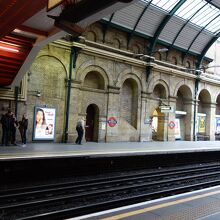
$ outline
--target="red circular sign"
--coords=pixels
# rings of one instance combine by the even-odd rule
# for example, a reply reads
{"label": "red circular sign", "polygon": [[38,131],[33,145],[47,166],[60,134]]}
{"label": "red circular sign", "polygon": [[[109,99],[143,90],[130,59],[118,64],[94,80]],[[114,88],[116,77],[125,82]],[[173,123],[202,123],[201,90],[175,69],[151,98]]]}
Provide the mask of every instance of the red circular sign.
{"label": "red circular sign", "polygon": [[168,125],[170,129],[176,128],[175,127],[175,122],[174,121],[170,121]]}
{"label": "red circular sign", "polygon": [[117,121],[115,117],[110,117],[107,122],[108,122],[108,123],[110,127],[114,127],[117,123]]}

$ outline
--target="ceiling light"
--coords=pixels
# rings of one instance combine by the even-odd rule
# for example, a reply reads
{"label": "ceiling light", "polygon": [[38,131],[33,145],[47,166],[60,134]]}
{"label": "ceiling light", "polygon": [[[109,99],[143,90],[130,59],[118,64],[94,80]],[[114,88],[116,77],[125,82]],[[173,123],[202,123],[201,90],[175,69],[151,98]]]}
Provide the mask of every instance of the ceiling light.
{"label": "ceiling light", "polygon": [[0,46],[0,49],[5,50],[12,52],[19,52],[19,50],[17,49],[7,47],[3,46]]}

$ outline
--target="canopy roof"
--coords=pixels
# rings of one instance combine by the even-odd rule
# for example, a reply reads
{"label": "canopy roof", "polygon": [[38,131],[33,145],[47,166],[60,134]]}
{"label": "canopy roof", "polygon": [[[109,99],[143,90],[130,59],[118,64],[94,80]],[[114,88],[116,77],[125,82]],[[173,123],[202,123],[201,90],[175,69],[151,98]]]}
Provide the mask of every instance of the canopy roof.
{"label": "canopy roof", "polygon": [[104,18],[103,20],[109,24],[117,26],[127,30],[130,34],[130,37],[135,34],[143,36],[150,39],[150,50],[153,51],[157,43],[162,43],[168,46],[170,48],[176,48],[185,52],[185,56],[189,53],[198,56],[198,60],[202,60],[207,51],[210,47],[220,35],[220,2],[217,0],[139,0],[139,1],[115,13]]}

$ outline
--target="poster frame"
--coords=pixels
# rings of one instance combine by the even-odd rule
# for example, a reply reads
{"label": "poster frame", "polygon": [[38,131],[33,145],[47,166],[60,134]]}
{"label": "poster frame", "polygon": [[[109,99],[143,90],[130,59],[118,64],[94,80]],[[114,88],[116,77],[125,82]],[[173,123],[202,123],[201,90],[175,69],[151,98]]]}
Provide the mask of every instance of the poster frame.
{"label": "poster frame", "polygon": [[[56,135],[56,108],[52,107],[39,106],[35,106],[34,109],[33,125],[33,129],[32,138],[33,141],[55,141]],[[42,138],[36,137],[36,115],[37,109],[41,109],[46,110],[50,109],[54,111],[54,115],[53,119],[54,117],[53,130],[53,136],[50,138]]]}

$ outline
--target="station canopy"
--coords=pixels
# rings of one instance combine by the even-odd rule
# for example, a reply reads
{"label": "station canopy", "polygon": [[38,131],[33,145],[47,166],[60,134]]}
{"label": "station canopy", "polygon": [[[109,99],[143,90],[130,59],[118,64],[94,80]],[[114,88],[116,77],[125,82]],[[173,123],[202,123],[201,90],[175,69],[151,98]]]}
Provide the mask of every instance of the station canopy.
{"label": "station canopy", "polygon": [[108,23],[109,25],[113,25],[127,30],[132,35],[140,35],[150,39],[151,45],[151,50],[155,49],[156,43],[161,43],[167,45],[169,49],[176,48],[185,51],[186,54],[192,54],[203,57],[212,44],[217,40],[220,34],[220,0],[140,0],[135,3],[111,15],[105,17],[103,21]]}

